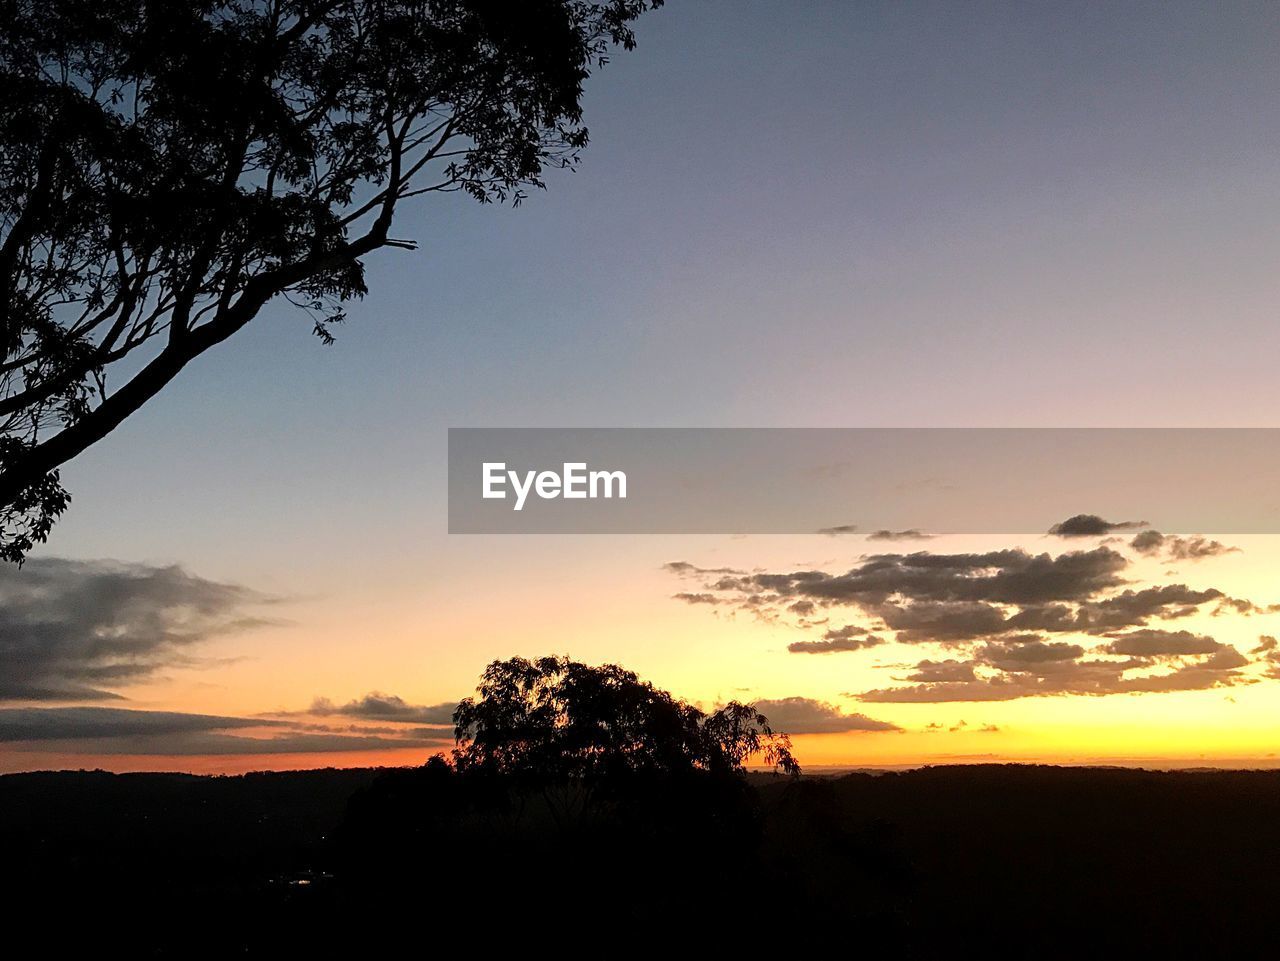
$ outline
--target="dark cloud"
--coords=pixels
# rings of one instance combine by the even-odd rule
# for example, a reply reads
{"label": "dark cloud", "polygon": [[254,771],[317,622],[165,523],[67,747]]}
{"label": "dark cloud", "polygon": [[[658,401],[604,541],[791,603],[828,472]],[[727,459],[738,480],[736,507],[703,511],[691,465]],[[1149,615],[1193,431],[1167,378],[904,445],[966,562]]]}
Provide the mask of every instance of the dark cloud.
{"label": "dark cloud", "polygon": [[924,729],[926,733],[944,731],[954,733],[970,730],[980,733],[991,733],[1000,731],[999,726],[992,724],[986,724],[976,727],[971,727],[968,722],[962,719],[949,726],[938,722],[932,722],[926,725]]}
{"label": "dark cloud", "polygon": [[1147,526],[1146,521],[1131,521],[1111,522],[1093,514],[1078,514],[1052,526],[1047,533],[1051,535],[1067,538],[1103,536],[1118,531],[1137,529]]}
{"label": "dark cloud", "polygon": [[812,570],[777,574],[759,573],[718,579],[709,589],[748,595],[764,595],[766,599],[807,599],[826,604],[884,605],[897,595],[917,601],[951,601],[1021,604],[1084,600],[1101,590],[1122,583],[1118,575],[1129,564],[1123,555],[1109,548],[1103,546],[1091,551],[1074,551],[1055,557],[1045,553],[1033,555],[1019,548],[978,554],[939,554],[927,553],[873,555],[842,575]]}
{"label": "dark cloud", "polygon": [[681,576],[687,576],[700,577],[713,574],[722,575],[740,575],[746,572],[732,568],[702,568],[683,561],[664,563],[662,570]]}
{"label": "dark cloud", "polygon": [[788,652],[799,653],[818,654],[862,650],[883,643],[882,638],[868,633],[864,629],[850,625],[826,631],[821,640],[811,641],[797,641],[788,645]]}
{"label": "dark cloud", "polygon": [[336,704],[326,698],[316,698],[307,713],[319,716],[341,716],[361,719],[404,722],[432,725],[452,725],[457,702],[446,702],[433,705],[420,705],[408,703],[398,696],[375,692],[371,692],[358,699],[342,704]]}
{"label": "dark cloud", "polygon": [[878,541],[918,541],[932,539],[933,535],[927,534],[917,529],[913,528],[908,530],[894,531],[886,529],[877,530],[867,535],[867,540]]}
{"label": "dark cloud", "polygon": [[[379,736],[370,729],[351,728],[351,733],[328,732],[316,733],[286,721],[100,707],[0,708],[0,739],[8,750],[111,755],[189,756],[194,755],[268,755],[383,750],[405,748],[434,749],[453,743],[451,733],[440,730],[411,729],[398,736]],[[262,729],[263,737],[226,733],[242,729]]]}
{"label": "dark cloud", "polygon": [[899,731],[899,727],[893,723],[869,718],[861,714],[848,714],[828,703],[804,697],[790,697],[774,700],[759,700],[754,702],[754,707],[768,718],[770,725],[774,730],[791,735],[822,733],[870,732]]}
{"label": "dark cloud", "polygon": [[704,578],[702,592],[767,619],[801,609],[806,617],[819,608],[853,607],[895,633],[902,643],[961,643],[1008,632],[1041,629],[1040,622],[1058,621],[1057,630],[1080,629],[1079,620],[1124,624],[1124,620],[1104,619],[1102,610],[1081,615],[1078,609],[1107,590],[1124,583],[1120,575],[1128,563],[1124,556],[1104,546],[1094,550],[1071,552],[1054,557],[1015,549],[981,554],[888,554],[867,556],[857,567],[840,574],[809,570],[780,573],[758,573]]}
{"label": "dark cloud", "polygon": [[169,756],[245,756],[310,754],[409,749],[433,751],[449,747],[454,743],[451,736],[421,738],[300,733],[287,733],[266,737],[249,737],[219,733],[193,733],[167,737],[146,737],[56,742],[56,750],[60,753],[85,753],[98,755]]}
{"label": "dark cloud", "polygon": [[987,644],[978,649],[976,658],[978,662],[1006,671],[1026,670],[1032,665],[1045,665],[1057,662],[1076,662],[1086,651],[1081,645],[1062,642],[1047,642],[1035,640],[1030,642],[1007,644]]}
{"label": "dark cloud", "polygon": [[1168,538],[1169,544],[1169,557],[1174,560],[1198,560],[1218,556],[1222,554],[1239,552],[1239,548],[1225,545],[1218,541],[1197,536],[1188,538],[1174,537]]}
{"label": "dark cloud", "polygon": [[249,612],[273,600],[246,587],[199,578],[174,565],[161,567],[133,563],[36,558],[19,567],[0,565],[0,700],[97,700],[118,698],[115,688],[144,681],[165,668],[199,664],[192,649],[209,639],[276,622]]}
{"label": "dark cloud", "polygon": [[126,737],[142,735],[168,735],[278,725],[282,722],[224,716],[98,707],[59,707],[55,708],[14,708],[0,709],[0,742]]}
{"label": "dark cloud", "polygon": [[1226,646],[1211,637],[1194,634],[1186,630],[1172,631],[1153,629],[1144,629],[1111,636],[1117,638],[1104,648],[1105,652],[1146,658],[1153,657],[1208,654],[1222,650]]}
{"label": "dark cloud", "polygon": [[954,601],[923,601],[909,604],[886,603],[875,609],[888,628],[897,632],[897,640],[902,643],[946,643],[971,640],[1004,632],[1009,629],[1007,615],[998,607],[984,602]]}
{"label": "dark cloud", "polygon": [[1266,635],[1260,635],[1258,644],[1251,652],[1258,660],[1263,669],[1263,675],[1268,678],[1275,679],[1280,679],[1280,646],[1274,636]]}
{"label": "dark cloud", "polygon": [[1163,534],[1157,531],[1142,531],[1129,542],[1129,546],[1139,553],[1148,556],[1158,556],[1162,554],[1168,559],[1174,561],[1196,561],[1218,556],[1224,554],[1238,552],[1239,548],[1227,546],[1216,540],[1210,540],[1202,536],[1184,537]]}
{"label": "dark cloud", "polygon": [[858,638],[840,639],[792,642],[787,646],[787,650],[792,653],[811,654],[826,654],[861,650],[876,643],[875,639],[869,644]]}
{"label": "dark cloud", "polygon": [[[1033,554],[1021,549],[951,554],[923,552],[870,555],[842,574],[810,569],[711,575],[702,579],[702,591],[724,603],[773,623],[813,626],[821,612],[854,611],[864,623],[831,630],[822,638],[791,643],[789,651],[807,654],[862,650],[884,634],[902,645],[941,645],[951,657],[921,660],[893,686],[849,695],[867,701],[986,701],[1050,695],[1096,695],[1206,689],[1256,682],[1258,672],[1244,673],[1252,662],[1231,645],[1169,625],[1197,614],[1248,616],[1280,609],[1233,597],[1214,587],[1196,588],[1180,583],[1135,587],[1126,579],[1131,561],[1106,544],[1087,550]],[[1262,650],[1254,655],[1268,676],[1280,676],[1280,654]]]}
{"label": "dark cloud", "polygon": [[672,595],[673,599],[679,600],[691,604],[706,604],[713,605],[723,603],[721,599],[710,593],[702,593],[680,592]]}
{"label": "dark cloud", "polygon": [[858,700],[868,703],[929,703],[974,702],[1011,700],[1040,693],[1010,678],[977,678],[967,681],[945,681],[916,683],[908,686],[867,690],[854,695]]}
{"label": "dark cloud", "polygon": [[1104,633],[1131,627],[1141,627],[1153,618],[1170,619],[1188,617],[1210,601],[1231,600],[1214,587],[1197,591],[1184,584],[1167,584],[1156,587],[1145,587],[1141,590],[1126,590],[1095,600],[1090,600],[1071,608],[1060,605],[1044,605],[1022,609],[1009,619],[1009,626],[1018,630],[1064,632]]}
{"label": "dark cloud", "polygon": [[1148,555],[1159,553],[1165,542],[1165,536],[1158,531],[1152,530],[1139,532],[1130,542],[1130,547],[1141,554]]}
{"label": "dark cloud", "polygon": [[836,536],[852,534],[856,533],[858,529],[856,525],[847,524],[821,528],[816,533],[828,536]]}
{"label": "dark cloud", "polygon": [[[1229,645],[1186,632],[1145,631],[1120,639],[1094,653],[1072,644],[1032,641],[1011,645],[987,644],[977,649],[973,658],[966,661],[920,662],[914,672],[902,678],[906,686],[873,690],[851,695],[866,703],[929,703],[1008,700],[1032,696],[1067,695],[1101,695],[1199,690],[1230,686],[1250,681],[1241,671],[1251,661]],[[1128,654],[1123,660],[1108,659],[1097,654]],[[1163,667],[1161,673],[1131,673]]]}
{"label": "dark cloud", "polygon": [[1221,596],[1217,606],[1212,612],[1214,616],[1226,614],[1251,615],[1280,612],[1280,604],[1260,605],[1246,599]]}
{"label": "dark cloud", "polygon": [[975,676],[972,662],[951,659],[940,661],[934,661],[925,659],[917,664],[914,672],[906,679],[918,683],[962,682],[973,681]]}
{"label": "dark cloud", "polygon": [[1215,589],[1195,590],[1181,583],[1137,590],[1130,589],[1108,595],[1098,592],[1096,600],[1080,599],[1072,603],[1023,604],[1010,612],[1008,602],[918,600],[904,594],[901,599],[866,609],[881,619],[887,628],[897,631],[897,641],[904,643],[962,643],[1019,632],[1074,633],[1100,634],[1145,625],[1154,618],[1175,619],[1196,613],[1202,605],[1212,601],[1229,604],[1236,613],[1251,613],[1263,610],[1246,601],[1238,602]]}

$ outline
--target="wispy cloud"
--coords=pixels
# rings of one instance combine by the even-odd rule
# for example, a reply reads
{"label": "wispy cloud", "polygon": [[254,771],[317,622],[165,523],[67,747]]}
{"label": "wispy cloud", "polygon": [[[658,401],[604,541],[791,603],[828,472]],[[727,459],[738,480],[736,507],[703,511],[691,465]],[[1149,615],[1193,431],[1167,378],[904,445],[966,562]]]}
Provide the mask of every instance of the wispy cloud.
{"label": "wispy cloud", "polygon": [[837,536],[855,534],[858,530],[857,525],[847,524],[820,528],[816,533],[828,536]]}
{"label": "wispy cloud", "polygon": [[[90,706],[0,709],[0,741],[8,751],[160,756],[301,754],[404,749],[440,750],[453,744],[451,731],[413,727],[390,735],[356,727],[343,731],[314,731],[307,725],[278,720]],[[252,736],[242,732],[251,730],[259,732]]]}
{"label": "wispy cloud", "polygon": [[867,535],[868,541],[920,541],[933,539],[933,535],[927,534],[915,528],[896,531],[885,529],[877,530]]}
{"label": "wispy cloud", "polygon": [[341,716],[353,718],[434,725],[453,725],[452,717],[458,702],[453,701],[430,705],[409,704],[401,697],[374,691],[354,700],[340,704],[323,697],[316,698],[306,713],[319,716]]}
{"label": "wispy cloud", "polygon": [[788,650],[793,653],[820,654],[860,650],[883,643],[883,639],[851,625],[827,630],[820,641],[797,641],[788,645]]}
{"label": "wispy cloud", "polygon": [[1229,553],[1239,552],[1239,548],[1230,547],[1215,540],[1210,540],[1202,536],[1184,537],[1163,534],[1153,529],[1138,534],[1129,542],[1129,546],[1137,552],[1146,556],[1162,556],[1172,561],[1197,561]]}
{"label": "wispy cloud", "polygon": [[204,579],[175,566],[159,566],[111,561],[83,561],[36,557],[20,568],[0,565],[0,701],[103,700],[118,698],[118,688],[147,680],[163,669],[202,664],[193,650],[210,639],[277,623],[259,612],[274,599],[243,586]]}
{"label": "wispy cloud", "polygon": [[828,703],[804,697],[790,697],[779,699],[754,701],[754,707],[768,718],[773,730],[792,735],[823,733],[876,732],[900,731],[900,727],[890,722],[873,719],[857,713],[845,713],[835,706]]}

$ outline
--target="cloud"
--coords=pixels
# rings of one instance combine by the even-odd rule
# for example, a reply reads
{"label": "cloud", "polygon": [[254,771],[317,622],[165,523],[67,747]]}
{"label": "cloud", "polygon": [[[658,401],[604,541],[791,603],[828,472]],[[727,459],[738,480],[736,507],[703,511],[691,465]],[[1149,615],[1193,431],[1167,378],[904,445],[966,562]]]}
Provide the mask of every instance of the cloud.
{"label": "cloud", "polygon": [[980,648],[976,658],[978,662],[1006,671],[1017,671],[1026,670],[1032,665],[1046,665],[1058,662],[1075,662],[1086,652],[1081,645],[1062,642],[1047,642],[1033,640],[1024,643],[1002,644],[986,644]]}
{"label": "cloud", "polygon": [[1210,636],[1177,629],[1173,622],[1196,615],[1244,617],[1280,609],[1229,596],[1219,589],[1178,583],[1132,586],[1129,558],[1105,543],[1092,549],[1034,554],[1018,548],[977,553],[891,553],[865,556],[844,572],[805,569],[728,574],[717,572],[701,577],[701,592],[766,621],[807,628],[845,612],[857,613],[863,623],[830,630],[820,639],[793,642],[788,651],[807,654],[860,650],[888,640],[911,646],[934,645],[948,656],[922,658],[893,685],[848,695],[869,702],[989,701],[1052,695],[1102,695],[1208,689],[1257,682],[1259,673],[1244,671],[1255,664],[1268,676],[1280,677],[1280,651],[1258,650],[1250,657]]}
{"label": "cloud", "polygon": [[949,659],[941,661],[934,661],[926,659],[918,663],[913,674],[909,675],[907,679],[919,683],[964,682],[973,680],[975,676],[972,662]]}
{"label": "cloud", "polygon": [[1005,612],[998,607],[985,602],[957,601],[923,601],[909,604],[887,603],[879,606],[876,611],[888,628],[897,632],[897,640],[901,643],[919,643],[926,642],[945,643],[971,640],[1003,632],[1009,629]]}
{"label": "cloud", "polygon": [[883,529],[875,531],[867,535],[867,539],[873,541],[918,541],[932,539],[933,535],[926,534],[917,529],[913,528],[908,530],[894,531]]}
{"label": "cloud", "polygon": [[706,604],[713,605],[722,603],[721,599],[710,593],[702,593],[680,592],[672,595],[673,599],[680,600],[690,604]]}
{"label": "cloud", "polygon": [[1275,637],[1270,635],[1261,635],[1257,646],[1251,650],[1251,654],[1258,658],[1258,662],[1263,668],[1263,676],[1273,679],[1280,679],[1280,645]]}
{"label": "cloud", "polygon": [[1051,535],[1068,538],[1103,536],[1118,531],[1135,529],[1147,526],[1147,521],[1131,521],[1111,522],[1093,514],[1078,514],[1052,526],[1047,533]]}
{"label": "cloud", "polygon": [[789,697],[775,700],[759,700],[754,702],[755,709],[767,717],[772,728],[777,731],[793,735],[821,733],[871,732],[897,731],[902,730],[893,723],[869,718],[861,714],[846,714],[837,707],[828,703],[804,697]]}
{"label": "cloud", "polygon": [[1239,548],[1225,545],[1215,540],[1208,540],[1203,537],[1198,536],[1189,538],[1173,537],[1168,538],[1169,544],[1169,557],[1174,560],[1199,560],[1224,554],[1239,552]]}
{"label": "cloud", "polygon": [[408,703],[398,696],[374,691],[344,704],[336,704],[326,698],[320,697],[315,699],[307,713],[319,716],[341,716],[361,719],[453,726],[453,714],[458,702],[446,702],[433,705],[420,705]]}
{"label": "cloud", "polygon": [[1002,729],[994,724],[983,724],[976,727],[969,725],[967,721],[962,719],[949,726],[936,722],[928,723],[923,730],[928,733],[946,731],[952,733],[968,731],[979,733],[993,733],[998,732]]}
{"label": "cloud", "polygon": [[[1240,670],[1251,663],[1232,646],[1186,632],[1140,631],[1091,653],[1077,645],[1033,641],[1012,645],[988,644],[978,648],[971,660],[942,662],[922,661],[903,679],[905,686],[871,690],[850,695],[861,701],[872,703],[931,703],[1008,700],[1030,696],[1077,695],[1097,696],[1211,689],[1250,682]],[[1101,657],[1098,653],[1130,655],[1119,661]],[[1162,673],[1131,673],[1161,667],[1169,668]]]}
{"label": "cloud", "polygon": [[858,529],[856,525],[848,524],[829,527],[820,528],[816,533],[828,536],[836,536],[852,534],[856,533]]}
{"label": "cloud", "polygon": [[251,613],[252,609],[269,603],[274,599],[242,586],[199,578],[177,566],[159,566],[111,561],[79,561],[55,558],[34,558],[20,569],[8,564],[0,567],[0,700],[101,700],[119,698],[116,688],[145,681],[163,669],[201,664],[191,650],[209,639],[279,622]]}
{"label": "cloud", "polygon": [[873,555],[842,575],[813,570],[774,574],[762,573],[722,577],[707,589],[791,600],[802,598],[828,604],[884,605],[897,595],[921,601],[989,602],[1019,604],[1087,599],[1098,591],[1122,583],[1118,575],[1129,564],[1123,555],[1109,548],[1103,546],[1091,551],[1075,551],[1053,557],[1047,553],[1033,555],[1019,548],[976,554],[936,554],[927,552]]}
{"label": "cloud", "polygon": [[1129,542],[1131,548],[1144,555],[1149,555],[1158,553],[1164,544],[1165,536],[1157,530],[1147,530],[1139,533]]}
{"label": "cloud", "polygon": [[1006,679],[986,678],[969,681],[939,682],[916,684],[909,686],[868,690],[854,695],[858,700],[869,703],[939,703],[996,701],[1016,699],[1040,693]]}
{"label": "cloud", "polygon": [[850,625],[826,631],[821,641],[797,641],[788,645],[788,652],[817,654],[861,650],[884,643],[882,638],[870,634],[863,629]]}
{"label": "cloud", "polygon": [[[1033,555],[1018,549],[976,554],[887,554],[867,556],[858,566],[838,575],[816,570],[710,576],[703,579],[702,592],[769,620],[802,609],[807,617],[818,608],[853,607],[896,633],[898,642],[964,642],[1009,631],[1032,629],[1016,619],[1075,621],[1078,606],[1123,583],[1120,574],[1129,563],[1123,555],[1104,546],[1091,551]],[[1100,620],[1101,612],[1088,615]]]}
{"label": "cloud", "polygon": [[57,740],[87,738],[108,738],[144,735],[162,735],[269,726],[281,723],[255,719],[210,715],[97,707],[60,707],[56,708],[14,708],[0,709],[0,742]]}
{"label": "cloud", "polygon": [[[381,736],[354,727],[351,733],[330,732],[314,733],[287,721],[101,707],[71,707],[37,708],[0,708],[0,738],[7,750],[33,752],[173,756],[212,755],[269,755],[383,750],[409,748],[436,749],[454,743],[450,732],[412,728],[400,736]],[[262,729],[264,737],[227,733],[241,729]]]}
{"label": "cloud", "polygon": [[[81,753],[109,756],[246,756],[312,754],[410,749],[433,751],[453,746],[452,736],[425,738],[404,738],[327,734],[290,733],[269,737],[248,737],[219,733],[192,733],[173,737],[148,737],[60,742],[55,746],[59,753]],[[39,750],[48,750],[48,746],[41,746]]]}
{"label": "cloud", "polygon": [[1202,536],[1184,537],[1163,534],[1157,531],[1151,530],[1139,533],[1129,543],[1130,548],[1145,556],[1159,556],[1162,551],[1169,560],[1180,561],[1185,560],[1196,561],[1229,553],[1238,552],[1239,548],[1227,546],[1216,540],[1210,540]]}
{"label": "cloud", "polygon": [[1150,629],[1143,629],[1110,636],[1118,638],[1104,648],[1108,653],[1129,655],[1137,657],[1153,657],[1208,654],[1222,650],[1225,646],[1211,637],[1197,635],[1185,630],[1173,631]]}
{"label": "cloud", "polygon": [[683,561],[665,563],[661,569],[679,576],[692,576],[697,577],[714,574],[723,575],[739,575],[746,572],[732,568],[702,568]]}
{"label": "cloud", "polygon": [[1128,589],[1113,595],[1081,605],[1076,611],[1074,627],[1094,633],[1134,626],[1141,626],[1153,618],[1173,619],[1192,615],[1204,604],[1210,601],[1230,600],[1216,588],[1193,589],[1184,584],[1172,584],[1138,590]]}

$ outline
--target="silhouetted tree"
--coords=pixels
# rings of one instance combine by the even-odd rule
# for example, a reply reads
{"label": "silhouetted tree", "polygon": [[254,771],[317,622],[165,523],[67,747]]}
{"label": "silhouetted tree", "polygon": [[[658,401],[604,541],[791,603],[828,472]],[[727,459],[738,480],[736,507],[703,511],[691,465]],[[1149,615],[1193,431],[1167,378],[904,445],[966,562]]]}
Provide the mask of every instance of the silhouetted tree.
{"label": "silhouetted tree", "polygon": [[657,688],[617,665],[591,666],[562,657],[545,657],[530,661],[519,657],[491,663],[482,676],[477,698],[464,699],[455,711],[456,763],[460,770],[479,768],[512,776],[546,780],[588,780],[628,774],[681,774],[697,770],[716,774],[741,772],[746,761],[759,754],[766,765],[789,774],[800,773],[786,736],[773,732],[766,717],[751,706],[733,702],[709,714]]}
{"label": "silhouetted tree", "polygon": [[691,878],[697,877],[699,910],[712,917],[741,910],[743,883],[759,845],[763,814],[744,768],[754,757],[792,775],[800,771],[785,736],[772,731],[766,718],[750,706],[734,703],[707,714],[614,665],[591,666],[563,657],[494,661],[484,672],[475,698],[462,701],[455,714],[459,744],[450,762],[440,755],[418,769],[388,772],[353,799],[337,839],[345,884],[372,903],[419,902],[436,875],[423,865],[447,866],[452,890],[482,893],[487,905],[501,905],[505,925],[535,924],[572,904],[579,934],[598,925],[680,918],[689,911]]}
{"label": "silhouetted tree", "polygon": [[344,302],[365,292],[362,258],[381,248],[415,246],[389,234],[398,203],[422,194],[460,192],[483,202],[521,199],[548,166],[572,166],[588,139],[579,102],[583,82],[612,44],[633,47],[632,20],[659,0],[164,0],[0,0],[0,557],[16,561],[45,536],[68,501],[57,468],[102,438],[166,386],[188,362],[243,328],[270,300],[283,296],[306,312],[318,337],[329,343]]}

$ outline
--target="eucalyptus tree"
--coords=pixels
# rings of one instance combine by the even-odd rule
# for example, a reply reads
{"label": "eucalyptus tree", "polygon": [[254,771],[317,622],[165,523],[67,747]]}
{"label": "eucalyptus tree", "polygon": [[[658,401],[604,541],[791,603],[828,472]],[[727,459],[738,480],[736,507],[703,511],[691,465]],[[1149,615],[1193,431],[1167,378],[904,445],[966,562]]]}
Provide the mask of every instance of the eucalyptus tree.
{"label": "eucalyptus tree", "polygon": [[244,328],[273,299],[295,304],[322,342],[330,342],[347,302],[366,293],[364,259],[379,250],[415,246],[392,232],[401,205],[429,195],[459,193],[481,202],[519,202],[549,168],[573,166],[589,138],[580,107],[583,83],[615,47],[634,47],[633,20],[658,0],[0,0],[0,557],[20,561],[69,503],[58,468],[98,441],[164,389],[187,364]]}

